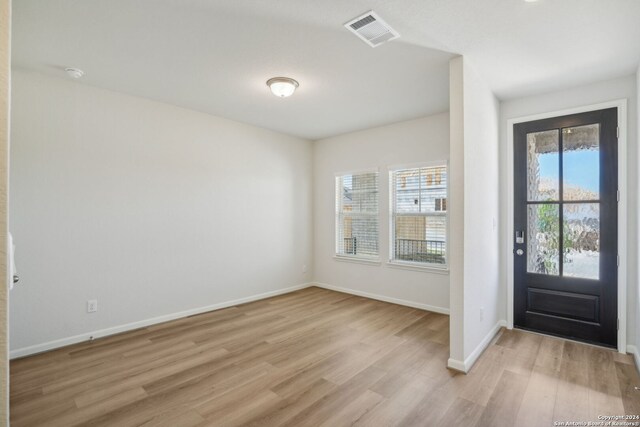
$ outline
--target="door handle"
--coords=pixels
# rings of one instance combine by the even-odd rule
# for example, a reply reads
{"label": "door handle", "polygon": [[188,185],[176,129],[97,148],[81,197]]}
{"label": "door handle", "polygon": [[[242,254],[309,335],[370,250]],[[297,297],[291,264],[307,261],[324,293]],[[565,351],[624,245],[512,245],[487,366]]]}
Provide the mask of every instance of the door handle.
{"label": "door handle", "polygon": [[524,231],[516,231],[515,234],[516,240],[516,244],[524,244]]}
{"label": "door handle", "polygon": [[524,253],[525,252],[521,249],[517,249],[516,252],[516,253],[518,256],[522,256]]}

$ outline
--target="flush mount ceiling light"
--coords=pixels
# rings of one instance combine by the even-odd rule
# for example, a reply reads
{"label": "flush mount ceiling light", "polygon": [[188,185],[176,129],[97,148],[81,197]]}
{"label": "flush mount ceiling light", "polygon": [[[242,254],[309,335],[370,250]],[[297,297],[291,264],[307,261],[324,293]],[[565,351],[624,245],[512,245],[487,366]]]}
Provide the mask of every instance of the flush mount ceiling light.
{"label": "flush mount ceiling light", "polygon": [[274,95],[282,98],[291,96],[299,85],[297,81],[293,79],[285,77],[275,77],[268,80],[265,84],[270,87],[271,91]]}
{"label": "flush mount ceiling light", "polygon": [[81,70],[76,68],[68,67],[70,68],[65,68],[65,70],[69,76],[75,79],[77,79],[81,78],[84,74],[85,73]]}

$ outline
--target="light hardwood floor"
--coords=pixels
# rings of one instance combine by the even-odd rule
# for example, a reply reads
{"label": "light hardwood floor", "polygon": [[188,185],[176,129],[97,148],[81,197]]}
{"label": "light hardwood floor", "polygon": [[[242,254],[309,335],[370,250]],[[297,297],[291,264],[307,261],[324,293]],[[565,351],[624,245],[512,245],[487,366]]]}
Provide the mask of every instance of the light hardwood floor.
{"label": "light hardwood floor", "polygon": [[209,426],[336,426],[351,425],[374,426],[475,426],[552,426],[554,421],[595,420],[598,415],[640,414],[640,382],[631,357],[591,346],[523,332],[502,330],[467,376],[447,370],[449,330],[447,316],[317,288],[310,288],[278,297],[182,319],[13,361],[11,365],[11,426]]}

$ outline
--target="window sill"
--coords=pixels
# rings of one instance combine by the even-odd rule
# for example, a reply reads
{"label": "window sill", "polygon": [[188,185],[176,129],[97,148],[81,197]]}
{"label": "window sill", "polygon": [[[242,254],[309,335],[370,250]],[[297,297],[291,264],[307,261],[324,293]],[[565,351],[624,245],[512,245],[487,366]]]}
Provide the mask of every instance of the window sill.
{"label": "window sill", "polygon": [[354,257],[348,256],[334,255],[334,259],[337,261],[355,263],[369,265],[381,265],[381,261],[378,259],[372,258]]}
{"label": "window sill", "polygon": [[408,262],[392,261],[388,261],[387,265],[392,268],[404,269],[431,273],[445,275],[449,275],[449,270],[448,266],[444,266],[440,267],[432,265],[425,265],[417,263]]}

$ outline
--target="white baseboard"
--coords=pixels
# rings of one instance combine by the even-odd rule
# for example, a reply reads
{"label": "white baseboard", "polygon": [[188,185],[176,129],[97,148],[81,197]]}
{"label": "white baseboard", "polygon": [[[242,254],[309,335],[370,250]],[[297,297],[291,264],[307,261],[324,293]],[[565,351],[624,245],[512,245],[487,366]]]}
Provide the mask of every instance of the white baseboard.
{"label": "white baseboard", "polygon": [[303,284],[229,301],[183,311],[139,321],[77,335],[22,348],[10,351],[10,359],[23,357],[86,341],[92,338],[94,339],[129,331],[156,324],[190,316],[233,306],[280,295],[306,288],[315,285],[314,283],[305,283]]}
{"label": "white baseboard", "polygon": [[370,293],[332,285],[317,282],[312,285],[314,285],[321,288],[368,298],[391,303],[438,313],[449,315],[450,309],[421,303],[418,303],[406,300]]}
{"label": "white baseboard", "polygon": [[640,374],[640,353],[638,349],[635,345],[627,345],[626,349],[627,353],[632,355],[634,359],[636,368]]}
{"label": "white baseboard", "polygon": [[449,358],[447,362],[447,367],[456,371],[458,371],[466,374],[468,372],[464,362],[455,359]]}
{"label": "white baseboard", "polygon": [[468,373],[477,360],[488,346],[501,328],[507,326],[506,320],[499,320],[495,325],[467,358],[463,361],[457,360],[452,358],[448,359],[447,366],[452,369],[459,371],[463,373]]}

